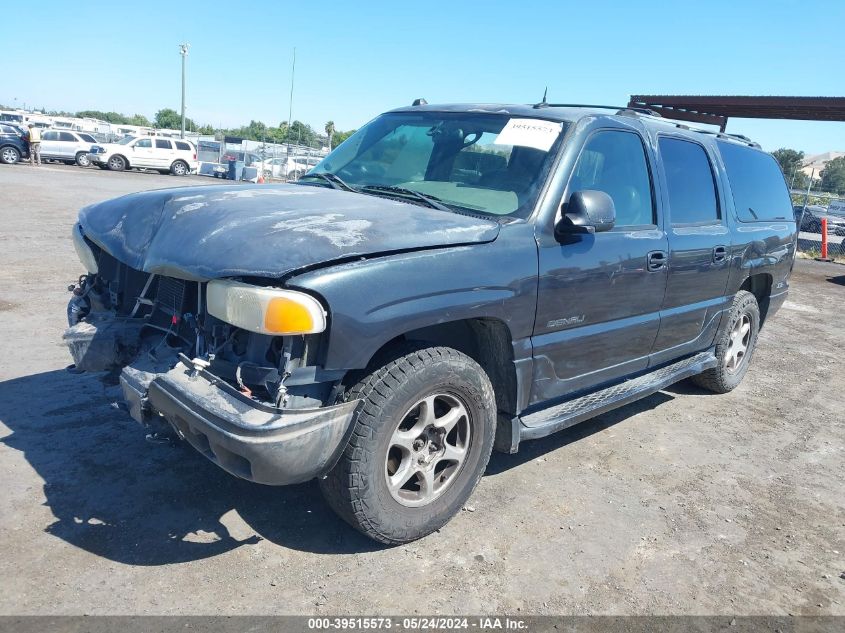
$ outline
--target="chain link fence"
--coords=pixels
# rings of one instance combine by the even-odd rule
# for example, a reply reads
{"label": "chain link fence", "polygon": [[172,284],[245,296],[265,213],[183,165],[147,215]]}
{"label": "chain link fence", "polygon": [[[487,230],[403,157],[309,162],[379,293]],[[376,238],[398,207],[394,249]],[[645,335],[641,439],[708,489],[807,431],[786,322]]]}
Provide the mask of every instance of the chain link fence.
{"label": "chain link fence", "polygon": [[824,242],[826,242],[826,257],[845,263],[845,199],[833,193],[825,192],[808,193],[792,190],[792,197],[796,218],[800,222],[799,229],[798,251],[809,257],[823,257]]}

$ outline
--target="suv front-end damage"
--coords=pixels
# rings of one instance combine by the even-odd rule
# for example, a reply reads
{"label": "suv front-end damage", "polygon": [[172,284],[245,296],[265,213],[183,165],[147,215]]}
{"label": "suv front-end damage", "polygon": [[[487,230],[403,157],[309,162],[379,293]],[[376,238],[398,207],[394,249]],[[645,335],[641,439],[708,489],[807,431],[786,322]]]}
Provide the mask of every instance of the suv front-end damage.
{"label": "suv front-end damage", "polygon": [[78,371],[118,371],[126,410],[154,437],[178,436],[230,473],[247,480],[274,485],[298,483],[326,473],[341,452],[356,402],[338,402],[344,372],[323,370],[319,363],[327,315],[317,299],[303,293],[270,286],[257,279],[196,281],[144,272],[131,268],[85,238],[78,224],[74,229],[74,245],[89,272],[76,283],[68,309],[69,327],[64,336]]}

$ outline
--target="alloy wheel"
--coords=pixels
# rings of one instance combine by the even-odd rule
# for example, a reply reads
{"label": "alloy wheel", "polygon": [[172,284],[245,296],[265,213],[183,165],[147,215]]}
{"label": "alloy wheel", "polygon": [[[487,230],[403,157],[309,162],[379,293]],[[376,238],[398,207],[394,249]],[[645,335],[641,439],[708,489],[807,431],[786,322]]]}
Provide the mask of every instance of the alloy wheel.
{"label": "alloy wheel", "polygon": [[742,365],[746,359],[751,336],[751,318],[747,313],[743,313],[736,321],[730,333],[729,343],[725,357],[725,366],[728,372],[735,373]]}
{"label": "alloy wheel", "polygon": [[469,451],[472,429],[469,412],[461,400],[454,395],[439,393],[424,398],[411,407],[399,423],[390,440],[385,463],[385,477],[388,488],[393,498],[402,505],[410,507],[420,507],[428,504],[443,494],[456,480]]}

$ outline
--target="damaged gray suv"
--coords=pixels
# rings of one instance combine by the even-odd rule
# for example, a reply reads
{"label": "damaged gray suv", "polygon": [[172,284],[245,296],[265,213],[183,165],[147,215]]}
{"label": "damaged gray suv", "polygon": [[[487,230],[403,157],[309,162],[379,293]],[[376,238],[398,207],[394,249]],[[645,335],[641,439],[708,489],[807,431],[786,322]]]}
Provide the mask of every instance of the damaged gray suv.
{"label": "damaged gray suv", "polygon": [[581,106],[429,105],[423,103],[385,113],[359,130],[297,183],[277,186],[213,186],[141,192],[82,209],[72,239],[87,272],[73,289],[65,338],[79,371],[118,371],[127,410],[153,436],[183,440],[235,477],[278,486],[317,478],[329,505],[355,528],[384,543],[408,542],[440,528],[464,505],[483,473],[493,449],[516,453],[521,441],[540,438],[689,378],[716,393],[736,388],[749,368],[759,329],[785,300],[798,234],[786,185],[775,160],[746,138],[692,129],[639,110]]}

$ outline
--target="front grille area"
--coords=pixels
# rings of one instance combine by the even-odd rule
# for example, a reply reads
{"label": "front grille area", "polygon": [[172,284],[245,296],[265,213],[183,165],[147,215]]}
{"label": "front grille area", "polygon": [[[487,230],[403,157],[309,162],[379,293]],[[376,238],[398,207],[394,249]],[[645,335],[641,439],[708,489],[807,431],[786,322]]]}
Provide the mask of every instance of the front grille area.
{"label": "front grille area", "polygon": [[168,277],[159,277],[156,298],[156,304],[159,309],[171,316],[181,316],[184,308],[185,292],[186,281]]}

